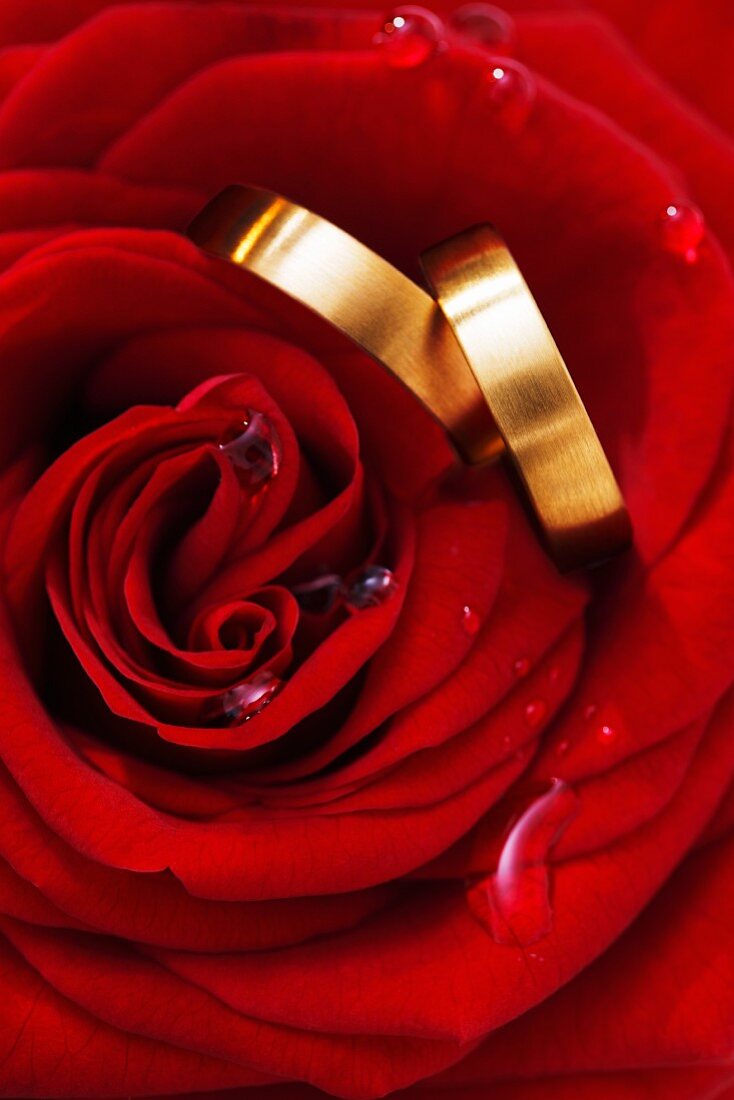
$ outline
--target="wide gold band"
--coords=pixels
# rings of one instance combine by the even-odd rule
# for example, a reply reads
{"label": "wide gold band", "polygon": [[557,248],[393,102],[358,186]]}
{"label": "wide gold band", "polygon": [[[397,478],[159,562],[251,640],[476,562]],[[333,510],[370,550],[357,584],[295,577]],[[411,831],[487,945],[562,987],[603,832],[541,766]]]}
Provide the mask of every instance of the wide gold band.
{"label": "wide gold band", "polygon": [[528,494],[550,553],[562,569],[591,564],[626,546],[630,536],[629,516],[604,452],[540,312],[500,236],[487,226],[472,229],[426,252],[421,259],[438,301],[375,253],[333,224],[276,194],[256,188],[231,186],[214,198],[189,227],[190,238],[204,249],[243,267],[323,317],[396,375],[443,425],[464,461],[475,465],[496,457],[507,448]]}
{"label": "wide gold band", "polygon": [[461,233],[425,252],[421,258],[424,272],[482,390],[507,449],[532,504],[552,556],[561,568],[568,569],[598,561],[625,547],[631,539],[631,527],[625,503],[595,431],[548,327],[505,243],[493,228],[484,224]]}
{"label": "wide gold band", "polygon": [[380,256],[330,222],[274,193],[252,187],[232,186],[215,196],[188,228],[188,236],[202,248],[233,261],[322,316],[400,379],[442,424],[464,460],[474,465],[500,454],[504,448],[477,383],[438,305],[429,295]]}

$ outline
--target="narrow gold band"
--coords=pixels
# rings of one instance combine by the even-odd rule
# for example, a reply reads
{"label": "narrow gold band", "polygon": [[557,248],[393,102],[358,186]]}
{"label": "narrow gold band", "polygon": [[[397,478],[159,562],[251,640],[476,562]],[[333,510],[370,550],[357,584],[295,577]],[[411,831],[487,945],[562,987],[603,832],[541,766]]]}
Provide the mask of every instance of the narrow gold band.
{"label": "narrow gold band", "polygon": [[604,452],[544,320],[502,239],[487,225],[470,230],[424,253],[422,261],[438,301],[361,243],[333,224],[276,194],[255,188],[231,186],[214,198],[189,227],[188,236],[202,248],[238,264],[323,317],[392,372],[421,400],[449,434],[464,461],[475,465],[508,450],[530,498],[550,553],[562,569],[591,564],[626,546],[630,536],[629,516]]}
{"label": "narrow gold band", "polygon": [[598,561],[627,546],[632,530],[624,501],[595,431],[548,327],[505,243],[492,227],[484,225],[467,230],[428,250],[421,258],[424,272],[480,386],[510,456],[531,501],[552,556],[561,568],[568,569]]}

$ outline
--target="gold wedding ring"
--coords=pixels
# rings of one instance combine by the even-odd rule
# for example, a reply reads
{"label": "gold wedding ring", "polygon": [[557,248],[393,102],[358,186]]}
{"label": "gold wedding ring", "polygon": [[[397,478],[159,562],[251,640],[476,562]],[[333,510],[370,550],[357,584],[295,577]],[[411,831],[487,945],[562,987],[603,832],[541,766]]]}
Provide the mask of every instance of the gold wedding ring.
{"label": "gold wedding ring", "polygon": [[553,558],[563,570],[598,561],[630,544],[631,525],[624,501],[602,446],[546,323],[504,241],[492,227],[483,224],[463,232],[423,253],[421,260],[424,272],[481,388],[507,450],[528,495]]}
{"label": "gold wedding ring", "polygon": [[477,383],[441,311],[430,295],[374,252],[335,225],[276,194],[256,188],[232,185],[215,197],[189,226],[188,236],[201,247],[238,264],[323,317],[399,378],[423,403],[448,432],[463,460],[474,465],[500,454],[504,448]]}
{"label": "gold wedding ring", "polygon": [[623,548],[630,540],[629,518],[618,487],[592,425],[539,310],[500,236],[486,225],[467,231],[424,253],[422,263],[437,300],[364,245],[328,221],[281,196],[258,188],[231,186],[214,198],[189,226],[188,235],[199,247],[237,264],[323,317],[389,370],[416,395],[443,426],[465,463],[480,464],[508,451],[527,493],[550,553],[562,569],[592,564]]}

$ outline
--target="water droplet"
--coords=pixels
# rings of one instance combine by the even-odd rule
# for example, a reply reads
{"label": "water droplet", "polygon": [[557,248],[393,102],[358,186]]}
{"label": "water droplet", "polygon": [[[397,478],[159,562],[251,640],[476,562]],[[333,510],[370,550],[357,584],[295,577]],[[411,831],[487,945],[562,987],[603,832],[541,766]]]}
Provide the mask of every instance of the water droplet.
{"label": "water droplet", "polygon": [[492,49],[498,53],[508,51],[514,43],[515,35],[514,23],[507,13],[494,5],[482,3],[468,3],[458,8],[452,15],[450,21],[452,28],[462,35]]}
{"label": "water droplet", "polygon": [[550,684],[556,684],[559,680],[561,675],[561,671],[559,667],[553,666],[548,673],[548,679]]}
{"label": "water droplet", "polygon": [[589,721],[595,717],[598,712],[598,707],[594,704],[589,704],[584,708],[583,716],[586,721]]}
{"label": "water droplet", "polygon": [[352,610],[360,610],[381,605],[397,590],[397,584],[391,570],[385,567],[372,565],[354,572],[347,577],[344,583],[343,592],[346,605]]}
{"label": "water droplet", "polygon": [[516,659],[513,665],[513,673],[516,678],[521,679],[528,675],[531,667],[530,659],[526,657]]}
{"label": "water droplet", "polygon": [[535,84],[528,70],[522,64],[504,59],[498,64],[494,64],[488,72],[487,80],[491,102],[497,110],[503,122],[511,128],[518,128],[524,124],[532,107],[535,96]]}
{"label": "water droplet", "polygon": [[276,432],[269,419],[262,413],[255,410],[247,410],[243,420],[232,425],[223,433],[218,442],[219,449],[232,463],[242,486],[250,492],[256,492],[268,481],[277,475],[281,458],[280,445]]}
{"label": "water droplet", "polygon": [[202,717],[202,724],[210,726],[235,726],[243,724],[261,712],[272,700],[284,686],[283,681],[267,670],[261,670],[249,679],[242,681],[206,704]]}
{"label": "water droplet", "polygon": [[511,739],[510,735],[504,735],[502,738],[502,744],[505,749],[509,748],[511,744]]}
{"label": "water droplet", "polygon": [[462,619],[462,623],[465,633],[471,636],[475,636],[479,631],[481,626],[481,622],[479,614],[469,606],[465,605],[463,609]]}
{"label": "water droplet", "polygon": [[526,706],[524,712],[526,724],[532,728],[535,728],[542,724],[547,714],[548,708],[544,700],[540,699],[530,701]]}
{"label": "water droplet", "polygon": [[439,51],[444,42],[444,24],[436,14],[425,8],[414,6],[405,6],[396,9],[385,18],[380,31],[375,35],[374,44],[379,47],[386,61],[395,68],[413,68],[424,64]]}
{"label": "water droplet", "polygon": [[698,257],[698,248],[705,234],[705,218],[699,208],[689,203],[671,203],[665,210],[662,221],[662,230],[664,246],[668,252],[681,257],[688,263],[694,263]]}
{"label": "water droplet", "polygon": [[468,885],[467,900],[470,910],[498,943],[519,946],[530,945],[545,936],[552,928],[549,857],[553,847],[578,812],[578,799],[572,789],[561,780],[553,779],[549,790],[534,800],[512,826],[501,851],[496,872]]}
{"label": "water droplet", "polygon": [[311,613],[324,614],[332,610],[342,590],[342,578],[336,574],[325,574],[310,581],[293,586],[290,590],[303,610]]}
{"label": "water droplet", "polygon": [[616,730],[614,727],[605,723],[599,726],[597,733],[597,737],[600,742],[607,744],[615,740],[617,735]]}
{"label": "water droplet", "polygon": [[570,741],[567,739],[563,739],[558,743],[556,747],[555,752],[558,757],[562,757],[566,755],[570,748]]}

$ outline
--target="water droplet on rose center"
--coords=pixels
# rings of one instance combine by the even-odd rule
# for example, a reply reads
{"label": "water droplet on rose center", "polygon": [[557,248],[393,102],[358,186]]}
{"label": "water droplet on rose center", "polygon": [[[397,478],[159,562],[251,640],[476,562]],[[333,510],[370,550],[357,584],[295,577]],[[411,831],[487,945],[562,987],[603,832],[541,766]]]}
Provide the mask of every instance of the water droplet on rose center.
{"label": "water droplet on rose center", "polygon": [[391,569],[377,565],[371,565],[362,569],[356,570],[345,579],[343,587],[343,595],[346,606],[352,610],[360,610],[379,606],[391,597],[398,587]]}
{"label": "water droplet on rose center", "polygon": [[209,726],[235,726],[243,724],[259,714],[272,700],[284,686],[283,681],[268,670],[261,670],[250,678],[242,681],[205,704],[201,724]]}
{"label": "water droplet on rose center", "polygon": [[219,449],[230,461],[235,469],[240,484],[250,492],[256,492],[277,475],[281,459],[280,444],[276,432],[269,419],[261,412],[248,409],[242,421],[233,424],[224,431],[218,442]]}

